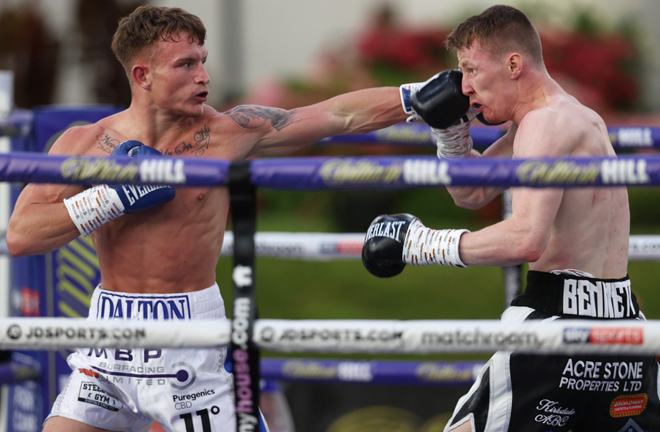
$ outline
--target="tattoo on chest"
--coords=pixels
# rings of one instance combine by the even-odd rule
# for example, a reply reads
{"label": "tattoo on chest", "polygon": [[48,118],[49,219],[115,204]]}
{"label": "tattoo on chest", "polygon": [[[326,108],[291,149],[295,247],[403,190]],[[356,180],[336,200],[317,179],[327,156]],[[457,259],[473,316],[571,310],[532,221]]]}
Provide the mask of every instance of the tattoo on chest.
{"label": "tattoo on chest", "polygon": [[183,141],[172,148],[170,147],[166,148],[162,153],[166,156],[181,155],[185,153],[188,153],[195,157],[202,157],[209,147],[211,138],[210,129],[209,125],[204,125],[201,129],[194,134],[191,142]]}
{"label": "tattoo on chest", "polygon": [[290,125],[295,115],[295,110],[285,110],[277,108],[243,105],[232,109],[227,115],[240,126],[246,129],[255,129],[262,126],[271,120],[273,128],[279,131]]}
{"label": "tattoo on chest", "polygon": [[96,137],[97,143],[97,148],[107,153],[111,153],[120,143],[120,141],[111,137],[111,136],[106,133],[102,133]]}

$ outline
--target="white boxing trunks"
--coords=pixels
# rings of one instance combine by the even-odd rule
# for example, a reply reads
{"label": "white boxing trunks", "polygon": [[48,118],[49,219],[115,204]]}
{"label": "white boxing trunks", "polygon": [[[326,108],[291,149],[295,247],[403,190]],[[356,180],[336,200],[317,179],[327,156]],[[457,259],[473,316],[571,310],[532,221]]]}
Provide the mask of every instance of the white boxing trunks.
{"label": "white boxing trunks", "polygon": [[[215,431],[233,432],[235,428],[232,376],[225,370],[226,347],[204,349],[79,349],[67,358],[73,372],[59,395],[48,417],[61,416],[100,428],[119,431],[147,431],[154,421],[168,431],[204,432]],[[131,294],[108,291],[97,287],[91,300],[88,319],[184,320],[225,319],[225,307],[219,288],[216,284],[204,290],[182,294]]]}

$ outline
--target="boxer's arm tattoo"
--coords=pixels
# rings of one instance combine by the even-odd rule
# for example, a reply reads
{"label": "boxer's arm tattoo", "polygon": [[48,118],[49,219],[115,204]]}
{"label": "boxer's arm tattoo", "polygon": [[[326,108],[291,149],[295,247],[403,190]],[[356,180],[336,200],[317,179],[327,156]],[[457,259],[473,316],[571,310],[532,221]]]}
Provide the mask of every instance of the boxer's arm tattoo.
{"label": "boxer's arm tattoo", "polygon": [[230,118],[243,128],[248,129],[256,129],[262,126],[270,119],[273,128],[279,131],[291,124],[295,115],[295,110],[285,110],[277,108],[273,108],[249,105],[242,105],[235,108],[228,112]]}
{"label": "boxer's arm tattoo", "polygon": [[119,140],[113,138],[106,133],[102,133],[96,137],[97,143],[97,148],[107,153],[112,153],[113,150],[120,144]]}
{"label": "boxer's arm tattoo", "polygon": [[170,147],[166,148],[162,154],[166,156],[181,155],[187,152],[196,157],[202,157],[209,147],[211,139],[210,128],[208,125],[204,125],[200,130],[194,133],[192,142],[182,141],[171,149]]}

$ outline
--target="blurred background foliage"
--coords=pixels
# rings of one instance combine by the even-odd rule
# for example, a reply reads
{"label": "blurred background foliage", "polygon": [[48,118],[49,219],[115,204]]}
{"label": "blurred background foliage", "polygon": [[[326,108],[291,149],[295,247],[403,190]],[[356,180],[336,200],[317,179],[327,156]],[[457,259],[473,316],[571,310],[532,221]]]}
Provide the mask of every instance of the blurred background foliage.
{"label": "blurred background foliage", "polygon": [[[397,16],[394,8],[386,4],[374,13],[368,26],[350,42],[322,52],[312,73],[273,82],[248,94],[247,100],[269,100],[282,107],[291,108],[317,102],[338,94],[371,86],[397,86],[402,83],[424,81],[439,71],[457,67],[457,58],[443,47],[443,42],[453,26],[415,26],[403,23]],[[591,6],[578,4],[563,12],[536,3],[521,7],[535,24],[541,36],[547,69],[560,84],[586,105],[597,111],[608,120],[622,113],[642,110],[640,99],[640,72],[644,66],[641,54],[641,40],[635,20],[624,16],[609,26]],[[482,11],[468,9],[456,24],[464,18]]]}

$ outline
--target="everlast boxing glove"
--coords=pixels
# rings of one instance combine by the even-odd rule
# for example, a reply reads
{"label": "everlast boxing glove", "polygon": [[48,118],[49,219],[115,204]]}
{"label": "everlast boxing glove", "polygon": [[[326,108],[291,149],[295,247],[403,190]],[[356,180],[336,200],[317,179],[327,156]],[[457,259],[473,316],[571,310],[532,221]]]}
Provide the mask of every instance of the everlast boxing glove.
{"label": "everlast boxing glove", "polygon": [[365,267],[370,273],[378,277],[392,277],[397,275],[403,271],[405,264],[403,261],[403,249],[406,237],[410,224],[418,218],[409,214],[396,214],[394,215],[382,215],[373,220],[367,231],[362,251],[362,260]]}
{"label": "everlast boxing glove", "polygon": [[[82,235],[87,236],[104,224],[125,214],[133,213],[149,209],[163,203],[171,201],[175,195],[175,189],[170,186],[123,185],[97,185],[63,201],[71,218]],[[154,156],[163,157],[160,152],[137,141],[126,141],[114,149],[112,156],[126,156],[138,158],[148,156]]]}
{"label": "everlast boxing glove", "polygon": [[[116,191],[124,207],[124,213],[128,214],[146,210],[163,203],[171,201],[175,196],[175,189],[170,186],[118,185],[111,185],[110,188]],[[163,157],[159,151],[153,148],[144,145],[138,141],[132,140],[124,142],[115,148],[111,155],[115,157],[120,156],[128,156],[133,158],[148,157]]]}
{"label": "everlast boxing glove", "polygon": [[419,265],[430,265],[434,264],[450,266],[467,267],[461,260],[459,256],[459,244],[461,235],[469,230],[433,230],[424,226],[418,218],[409,214],[379,215],[371,224],[366,234],[362,252],[362,260],[365,267],[371,274],[382,278],[395,276],[402,272],[406,264]]}
{"label": "everlast boxing glove", "polygon": [[470,108],[469,98],[462,93],[461,85],[463,73],[460,70],[456,69],[441,72],[426,82],[415,92],[411,96],[411,105],[415,112],[430,126],[437,129],[445,129],[453,125],[464,117]]}
{"label": "everlast boxing glove", "polygon": [[459,158],[468,155],[472,148],[472,140],[469,134],[469,123],[479,114],[478,109],[470,107],[469,98],[462,93],[461,83],[463,74],[460,70],[449,70],[436,75],[435,79],[429,80],[411,96],[411,104],[416,114],[424,120],[430,126],[438,148],[437,153],[439,158]]}
{"label": "everlast boxing glove", "polygon": [[[437,82],[450,82],[454,84],[453,87],[445,87],[441,86],[442,90],[446,90],[450,92],[449,99],[455,98],[459,99],[455,113],[448,112],[444,118],[440,118],[437,128],[441,129],[450,126],[463,116],[464,112],[462,110],[467,102],[469,109],[469,98],[462,94],[461,86],[462,76],[462,71],[457,69],[441,72],[425,82],[404,84],[400,86],[400,93],[403,111],[411,116],[406,120],[410,122],[423,119],[416,113],[412,103],[412,96],[427,84]],[[476,115],[480,122],[487,126],[496,126],[506,122],[492,123],[486,121],[482,113]],[[432,94],[421,95],[421,99],[426,99],[426,101],[417,101],[416,103],[424,104],[429,102],[429,99],[433,99]],[[428,92],[433,93],[433,85],[428,88]],[[455,93],[455,89],[459,91],[460,95]]]}

